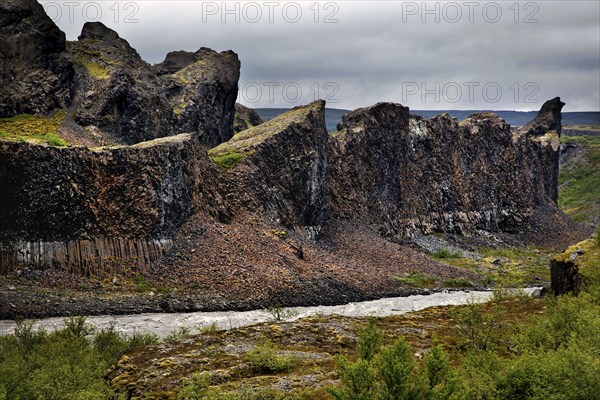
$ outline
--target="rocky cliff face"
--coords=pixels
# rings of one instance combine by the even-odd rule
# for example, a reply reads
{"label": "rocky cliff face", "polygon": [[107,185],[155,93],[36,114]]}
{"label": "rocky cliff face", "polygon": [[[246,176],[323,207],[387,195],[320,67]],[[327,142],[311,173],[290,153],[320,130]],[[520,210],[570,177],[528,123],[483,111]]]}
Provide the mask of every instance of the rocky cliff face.
{"label": "rocky cliff face", "polygon": [[[208,271],[225,259],[221,272],[234,265],[243,272],[248,265],[260,265],[265,275],[276,262],[285,271],[290,266],[289,286],[303,279],[301,270],[336,265],[330,287],[359,287],[363,265],[372,265],[364,254],[386,248],[396,255],[399,249],[373,232],[395,241],[418,234],[440,232],[468,236],[502,231],[531,242],[526,232],[549,236],[558,244],[569,224],[556,207],[561,100],[557,98],[545,103],[536,119],[513,134],[507,122],[492,113],[477,113],[460,122],[445,114],[429,119],[411,115],[405,106],[384,102],[346,114],[331,137],[326,130],[323,100],[294,109],[265,123],[242,106],[237,107],[238,124],[234,135],[234,108],[240,64],[236,54],[202,48],[196,52],[170,52],[162,63],[150,67],[120,35],[99,23],[86,23],[78,41],[69,43],[34,0],[6,0],[0,6],[0,71],[3,89],[0,98],[0,117],[22,112],[45,113],[61,108],[54,121],[73,142],[90,145],[61,148],[14,141],[0,141],[0,273],[9,272],[24,264],[44,269],[52,267],[89,275],[138,272],[153,264],[185,277],[187,268]],[[322,250],[314,241],[320,235],[334,248],[345,249],[341,255]],[[346,264],[359,271],[351,283],[344,278]],[[262,256],[246,250],[245,240],[255,242]],[[388,289],[397,283],[388,275],[381,283]],[[20,130],[27,119],[17,118],[11,128]],[[403,264],[396,264],[393,271],[406,272]],[[228,232],[239,241],[229,243]],[[348,228],[361,234],[348,235]],[[376,259],[380,266],[389,260]]]}
{"label": "rocky cliff face", "polygon": [[212,186],[215,180],[215,171],[196,135],[184,134],[127,147],[91,149],[80,147],[62,149],[25,143],[0,142],[0,186],[7,189],[0,193],[1,217],[0,241],[5,243],[2,257],[9,263],[27,262],[40,267],[74,263],[80,270],[82,265],[104,265],[109,258],[141,267],[159,257],[175,231],[194,211],[218,217],[220,202],[216,190]]}
{"label": "rocky cliff face", "polygon": [[0,183],[3,188],[10,188],[1,192],[3,206],[0,211],[0,218],[3,222],[0,238],[33,241],[52,241],[101,236],[117,236],[166,238],[192,213],[194,200],[213,193],[206,180],[212,178],[211,165],[197,136],[183,134],[126,147],[92,149],[77,147],[63,149],[24,143],[0,142]]}
{"label": "rocky cliff face", "polygon": [[[516,232],[523,229],[537,206],[554,203],[557,194],[556,183],[558,171],[558,135],[552,131],[542,136],[534,136],[528,126],[513,136],[508,124],[492,113],[476,113],[460,123],[446,114],[430,119],[409,115],[408,109],[397,104],[381,103],[372,107],[356,110],[346,115],[338,126],[338,132],[330,138],[330,164],[331,204],[335,217],[357,219],[378,226],[381,232],[390,237],[403,237],[416,232],[431,233],[435,231],[466,234],[475,229],[494,231]],[[541,133],[559,127],[561,103],[558,98],[546,103],[534,123],[536,132]]]}
{"label": "rocky cliff face", "polygon": [[47,113],[53,109],[66,107],[70,104],[73,74],[73,66],[65,53],[65,36],[45,14],[43,7],[34,0],[3,0],[0,5],[0,116],[10,116],[26,113]]}
{"label": "rocky cliff face", "polygon": [[0,77],[3,89],[0,95],[0,117],[11,117],[20,113],[45,114],[57,109],[68,109],[62,133],[74,144],[132,144],[160,137],[189,132],[202,133],[202,142],[210,148],[229,139],[233,133],[234,106],[237,95],[240,64],[236,54],[231,51],[218,53],[204,47],[194,53],[178,52],[168,54],[164,62],[154,67],[143,61],[137,52],[115,32],[98,22],[85,24],[77,42],[66,42],[65,37],[35,0],[19,1],[12,0],[1,3],[0,18]]}
{"label": "rocky cliff face", "polygon": [[222,165],[225,179],[232,183],[226,185],[229,189],[226,196],[235,208],[250,210],[260,210],[270,220],[288,227],[306,229],[312,237],[319,232],[325,221],[327,213],[326,203],[328,189],[327,168],[327,132],[325,128],[324,109],[325,101],[316,101],[306,106],[298,107],[270,121],[236,134],[231,140],[209,151],[212,160]]}

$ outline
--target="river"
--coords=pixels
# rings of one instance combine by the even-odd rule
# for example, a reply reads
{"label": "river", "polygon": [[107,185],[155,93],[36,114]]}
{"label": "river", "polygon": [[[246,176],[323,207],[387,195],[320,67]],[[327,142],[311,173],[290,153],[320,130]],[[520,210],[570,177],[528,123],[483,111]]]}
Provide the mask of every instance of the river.
{"label": "river", "polygon": [[[112,325],[118,330],[126,334],[137,332],[148,333],[153,333],[162,338],[181,328],[188,328],[194,334],[197,328],[209,326],[213,324],[222,329],[232,329],[269,321],[273,319],[271,314],[263,310],[246,311],[171,313],[153,313],[126,315],[89,316],[86,321],[99,329],[107,328]],[[384,316],[398,315],[435,306],[452,305],[462,305],[472,302],[485,302],[492,298],[492,291],[444,291],[426,295],[416,295],[404,297],[385,298],[377,300],[352,303],[335,306],[323,306],[295,307],[285,309],[294,311],[295,316],[292,320],[314,315],[338,315],[351,317]],[[63,327],[65,323],[64,318],[49,318],[36,321],[34,326],[51,330]],[[0,336],[14,332],[15,322],[8,320],[0,320]],[[539,293],[539,288],[532,287],[521,289],[528,295],[533,295]]]}

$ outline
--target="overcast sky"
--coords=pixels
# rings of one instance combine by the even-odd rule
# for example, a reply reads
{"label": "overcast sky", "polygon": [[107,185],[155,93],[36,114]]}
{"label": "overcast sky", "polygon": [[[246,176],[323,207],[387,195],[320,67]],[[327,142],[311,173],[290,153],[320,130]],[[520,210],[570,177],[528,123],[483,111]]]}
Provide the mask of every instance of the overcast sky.
{"label": "overcast sky", "polygon": [[238,53],[242,64],[239,101],[251,107],[290,107],[321,98],[328,100],[328,107],[352,109],[384,101],[400,102],[414,109],[484,109],[537,110],[545,100],[559,95],[566,104],[565,111],[600,111],[600,1],[499,1],[495,2],[319,1],[282,1],[230,2],[149,0],[143,1],[39,1],[71,41],[76,39],[84,22],[99,20],[118,32],[150,63],[159,63],[170,50],[194,51],[201,47],[209,47],[219,51],[231,49]]}

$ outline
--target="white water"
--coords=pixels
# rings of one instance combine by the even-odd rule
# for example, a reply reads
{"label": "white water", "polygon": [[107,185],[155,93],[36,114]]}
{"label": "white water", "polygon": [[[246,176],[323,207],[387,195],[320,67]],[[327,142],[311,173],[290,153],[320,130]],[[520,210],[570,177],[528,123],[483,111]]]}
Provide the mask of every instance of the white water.
{"label": "white water", "polygon": [[[197,328],[209,326],[213,324],[222,329],[231,329],[255,324],[272,320],[272,315],[262,310],[246,311],[175,313],[154,313],[127,315],[91,316],[87,318],[87,322],[93,325],[98,329],[107,328],[112,325],[121,332],[128,334],[136,332],[153,333],[163,338],[182,327],[189,328],[193,334]],[[314,315],[338,315],[352,317],[381,316],[397,315],[424,309],[429,307],[447,305],[462,305],[471,302],[486,302],[492,297],[492,291],[454,291],[434,293],[429,295],[416,295],[404,297],[387,298],[376,300],[352,303],[336,306],[322,306],[298,307],[286,309],[295,311],[297,315],[291,320]],[[36,321],[35,326],[51,330],[64,327],[64,318],[48,318]],[[0,335],[13,333],[15,322],[8,320],[0,320]],[[530,296],[540,288],[527,288],[522,290]]]}

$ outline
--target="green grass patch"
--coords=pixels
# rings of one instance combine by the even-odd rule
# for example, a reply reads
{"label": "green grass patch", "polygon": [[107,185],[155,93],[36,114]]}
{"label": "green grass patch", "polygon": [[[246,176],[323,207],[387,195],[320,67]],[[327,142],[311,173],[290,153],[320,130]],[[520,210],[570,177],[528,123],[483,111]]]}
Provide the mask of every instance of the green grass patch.
{"label": "green grass patch", "polygon": [[473,286],[473,283],[469,280],[465,278],[453,278],[455,279],[451,279],[444,281],[443,285],[446,287],[451,288],[469,288]]}
{"label": "green grass patch", "polygon": [[435,278],[426,274],[419,272],[413,271],[407,274],[396,276],[395,279],[399,282],[403,284],[418,288],[431,287],[435,286],[436,282]]}
{"label": "green grass patch", "polygon": [[66,112],[62,110],[49,117],[40,116],[36,116],[28,114],[23,114],[8,118],[4,118],[0,119],[0,140],[4,140],[22,142],[30,142],[44,144],[61,147],[66,146],[68,142],[57,134],[59,128],[66,117]]}
{"label": "green grass patch", "polygon": [[578,222],[589,222],[594,216],[598,216],[599,208],[598,203],[600,199],[600,137],[592,136],[583,136],[579,137],[561,137],[562,143],[571,142],[575,142],[579,143],[583,146],[584,150],[582,155],[564,164],[561,168],[559,176],[559,182],[560,190],[558,200],[559,207],[568,215]]}
{"label": "green grass patch", "polygon": [[461,257],[461,254],[458,252],[454,252],[448,249],[444,248],[439,248],[431,255],[436,258],[440,259],[457,258]]}
{"label": "green grass patch", "polygon": [[211,155],[209,156],[210,160],[221,167],[228,169],[232,168],[244,159],[247,155],[237,152],[229,152],[227,153]]}
{"label": "green grass patch", "polygon": [[276,373],[289,370],[295,366],[298,362],[297,358],[287,355],[280,354],[273,342],[267,339],[256,346],[246,354],[246,360],[250,362],[254,370],[255,370],[261,373]]}

